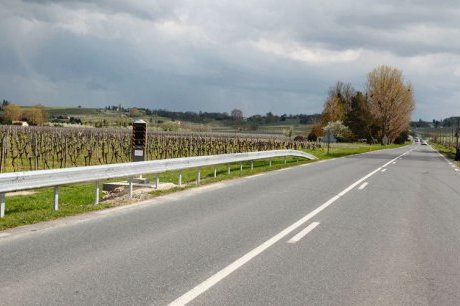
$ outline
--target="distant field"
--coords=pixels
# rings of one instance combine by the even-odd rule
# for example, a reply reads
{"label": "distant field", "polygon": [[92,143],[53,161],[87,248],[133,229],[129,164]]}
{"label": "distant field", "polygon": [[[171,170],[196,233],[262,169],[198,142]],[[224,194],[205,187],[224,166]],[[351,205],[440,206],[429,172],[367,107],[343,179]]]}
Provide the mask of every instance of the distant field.
{"label": "distant field", "polygon": [[48,114],[50,116],[61,115],[65,114],[70,116],[77,115],[96,115],[101,113],[101,109],[89,108],[80,108],[76,107],[74,108],[54,107],[46,107],[45,110]]}
{"label": "distant field", "polygon": [[251,123],[241,126],[235,126],[232,122],[227,122],[214,120],[204,123],[200,123],[176,120],[177,127],[171,123],[171,118],[143,115],[134,118],[130,117],[128,113],[124,113],[102,109],[90,108],[83,108],[47,107],[45,109],[51,119],[60,115],[66,115],[80,118],[82,124],[100,127],[125,127],[131,124],[135,119],[142,119],[148,123],[150,128],[154,130],[194,131],[197,132],[212,132],[235,133],[243,132],[247,133],[266,134],[283,135],[288,129],[293,128],[292,136],[302,135],[306,137],[311,130],[313,125],[308,125],[300,124],[298,119],[290,119],[270,124],[259,124],[256,129],[251,128]]}

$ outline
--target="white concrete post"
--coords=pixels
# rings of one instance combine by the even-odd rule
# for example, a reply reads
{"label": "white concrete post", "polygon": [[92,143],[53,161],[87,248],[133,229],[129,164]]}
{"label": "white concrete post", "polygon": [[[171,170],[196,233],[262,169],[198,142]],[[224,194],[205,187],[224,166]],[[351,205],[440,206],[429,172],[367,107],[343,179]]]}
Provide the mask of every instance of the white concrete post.
{"label": "white concrete post", "polygon": [[5,195],[6,194],[2,193],[0,195],[0,218],[4,218],[5,214],[6,203],[5,199]]}
{"label": "white concrete post", "polygon": [[179,176],[178,185],[180,188],[182,185],[182,174],[183,173],[179,172]]}
{"label": "white concrete post", "polygon": [[240,166],[240,172],[244,171],[243,170],[243,164],[241,161]]}
{"label": "white concrete post", "polygon": [[129,179],[129,198],[132,199],[133,195],[133,180],[131,176]]}
{"label": "white concrete post", "polygon": [[231,172],[231,168],[229,164],[228,166],[228,174],[232,173]]}
{"label": "white concrete post", "polygon": [[253,168],[253,161],[251,161],[251,168],[250,168],[252,172]]}
{"label": "white concrete post", "polygon": [[59,207],[59,193],[58,195],[59,188],[60,187],[56,186],[54,188],[54,210],[57,211],[58,211]]}
{"label": "white concrete post", "polygon": [[201,176],[201,172],[200,168],[198,168],[197,173],[196,184],[199,185],[200,185]]}
{"label": "white concrete post", "polygon": [[269,160],[269,167],[272,167],[272,160]]}
{"label": "white concrete post", "polygon": [[156,176],[155,187],[155,189],[158,189],[159,187],[160,179],[158,173]]}
{"label": "white concrete post", "polygon": [[98,205],[99,203],[99,198],[100,188],[99,181],[96,181],[96,185],[95,198],[95,205]]}
{"label": "white concrete post", "polygon": [[214,167],[214,178],[218,177],[217,176],[217,167]]}

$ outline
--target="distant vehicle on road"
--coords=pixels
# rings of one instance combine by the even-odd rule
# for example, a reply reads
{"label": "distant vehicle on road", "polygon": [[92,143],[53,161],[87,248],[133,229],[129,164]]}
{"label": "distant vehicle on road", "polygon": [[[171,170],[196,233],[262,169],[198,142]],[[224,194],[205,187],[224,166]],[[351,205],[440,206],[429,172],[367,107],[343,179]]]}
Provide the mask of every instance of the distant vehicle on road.
{"label": "distant vehicle on road", "polygon": [[419,142],[419,138],[417,137],[415,137],[414,141],[417,142]]}
{"label": "distant vehicle on road", "polygon": [[427,141],[426,140],[422,140],[421,143],[423,145],[427,145]]}

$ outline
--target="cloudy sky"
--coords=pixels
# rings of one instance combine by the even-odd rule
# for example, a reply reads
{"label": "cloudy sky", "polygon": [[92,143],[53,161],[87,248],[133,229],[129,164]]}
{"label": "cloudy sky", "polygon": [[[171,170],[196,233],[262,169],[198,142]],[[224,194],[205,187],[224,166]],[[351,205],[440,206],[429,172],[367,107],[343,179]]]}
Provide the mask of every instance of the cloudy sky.
{"label": "cloudy sky", "polygon": [[0,5],[0,98],[23,104],[102,106],[121,104],[128,106],[198,111],[230,111],[234,108],[241,108],[245,115],[270,112],[279,114],[320,112],[328,90],[336,81],[351,82],[357,90],[363,90],[367,72],[383,64],[400,68],[414,87],[417,104],[413,119],[429,119],[460,115],[460,0],[394,0],[380,1],[350,0],[247,0],[243,1],[211,0],[137,0],[27,1],[1,0]]}

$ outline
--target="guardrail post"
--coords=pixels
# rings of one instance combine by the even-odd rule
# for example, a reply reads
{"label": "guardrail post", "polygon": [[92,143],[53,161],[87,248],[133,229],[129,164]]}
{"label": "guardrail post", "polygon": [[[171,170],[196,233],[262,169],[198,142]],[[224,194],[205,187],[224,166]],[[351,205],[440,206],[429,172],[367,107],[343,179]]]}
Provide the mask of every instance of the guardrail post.
{"label": "guardrail post", "polygon": [[179,173],[178,186],[181,187],[182,185],[182,174],[180,171]]}
{"label": "guardrail post", "polygon": [[59,188],[60,187],[56,186],[54,188],[54,210],[57,211],[58,211],[59,207],[59,195],[58,190],[59,192]]}
{"label": "guardrail post", "polygon": [[217,176],[217,167],[214,167],[214,178],[218,177]]}
{"label": "guardrail post", "polygon": [[156,176],[155,187],[155,189],[158,189],[159,188],[159,184],[160,180],[158,173]]}
{"label": "guardrail post", "polygon": [[133,195],[133,180],[131,176],[129,179],[129,198],[132,199]]}
{"label": "guardrail post", "polygon": [[96,181],[96,185],[95,198],[95,205],[98,205],[99,203],[99,196],[100,190],[99,181]]}
{"label": "guardrail post", "polygon": [[4,218],[5,214],[6,201],[5,200],[5,193],[1,193],[0,196],[0,218]]}
{"label": "guardrail post", "polygon": [[198,168],[197,173],[196,184],[199,185],[200,185],[201,176],[201,172],[200,168]]}
{"label": "guardrail post", "polygon": [[251,168],[250,168],[252,172],[253,168],[253,161],[251,161]]}

